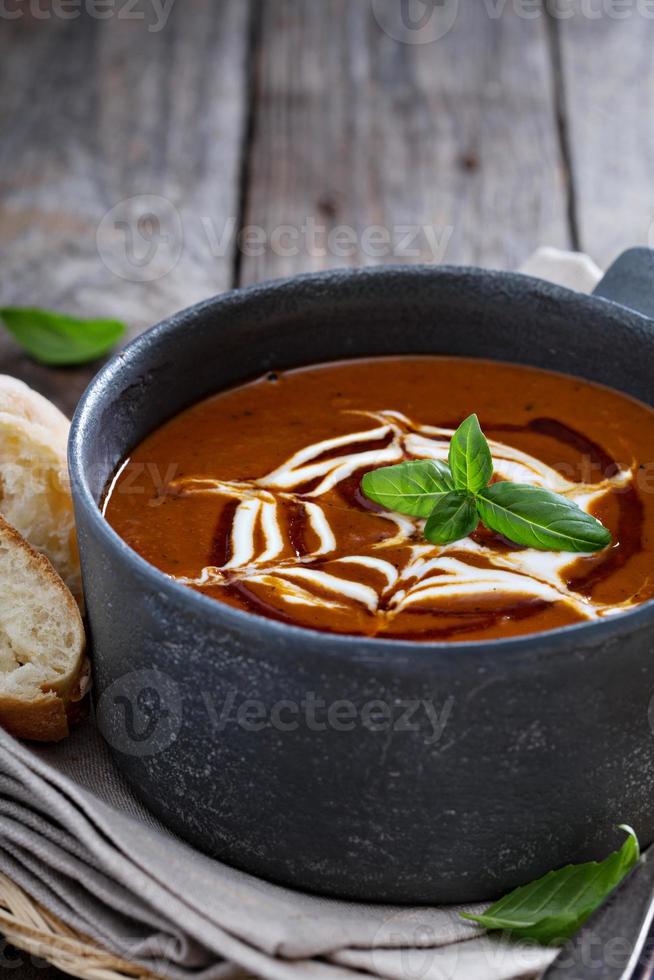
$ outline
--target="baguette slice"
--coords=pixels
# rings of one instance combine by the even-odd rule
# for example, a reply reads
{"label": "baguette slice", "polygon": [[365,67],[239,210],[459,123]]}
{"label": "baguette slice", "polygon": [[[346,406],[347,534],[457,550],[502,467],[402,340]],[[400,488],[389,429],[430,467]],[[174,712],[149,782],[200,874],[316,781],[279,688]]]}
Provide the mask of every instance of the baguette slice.
{"label": "baguette slice", "polygon": [[69,422],[56,407],[19,380],[0,374],[0,514],[38,551],[47,556],[80,603],[82,597],[81,580],[66,456]]}
{"label": "baguette slice", "polygon": [[57,741],[69,734],[69,722],[80,714],[80,705],[88,686],[88,664],[85,657],[85,636],[79,609],[72,595],[47,558],[32,548],[16,530],[0,517],[0,725],[16,737],[41,741]]}

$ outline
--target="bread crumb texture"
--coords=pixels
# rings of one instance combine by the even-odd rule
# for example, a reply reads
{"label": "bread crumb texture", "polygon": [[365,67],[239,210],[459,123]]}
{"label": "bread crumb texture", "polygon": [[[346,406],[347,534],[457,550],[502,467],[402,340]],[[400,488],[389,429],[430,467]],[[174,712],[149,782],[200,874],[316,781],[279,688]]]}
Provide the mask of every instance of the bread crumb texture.
{"label": "bread crumb texture", "polygon": [[0,609],[0,723],[12,733],[24,738],[56,740],[68,734],[68,705],[79,700],[85,692],[81,679],[84,672],[84,631],[79,609],[71,594],[47,559],[32,548],[7,522],[0,518],[0,593],[3,599]]}
{"label": "bread crumb texture", "polygon": [[83,625],[76,599],[81,602],[81,583],[66,458],[69,422],[52,404],[14,378],[0,376],[0,725],[19,738],[53,741],[67,736],[71,719],[80,714],[80,704],[88,686],[88,664],[84,655],[85,641]]}
{"label": "bread crumb texture", "polygon": [[81,603],[81,580],[66,456],[69,422],[61,412],[30,388],[15,379],[0,375],[0,514],[38,551],[47,556],[77,599]]}

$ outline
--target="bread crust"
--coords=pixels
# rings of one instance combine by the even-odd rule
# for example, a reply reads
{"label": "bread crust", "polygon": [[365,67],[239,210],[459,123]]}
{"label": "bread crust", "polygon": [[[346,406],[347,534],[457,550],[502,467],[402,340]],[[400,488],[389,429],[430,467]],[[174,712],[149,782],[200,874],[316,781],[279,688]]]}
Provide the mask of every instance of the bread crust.
{"label": "bread crust", "polygon": [[35,741],[52,742],[59,741],[67,737],[70,731],[66,709],[63,699],[53,692],[46,692],[31,702],[0,696],[0,725],[10,734],[16,738]]}
{"label": "bread crust", "polygon": [[67,464],[67,442],[70,425],[67,418],[50,402],[18,380],[5,375],[0,375],[0,511],[37,549],[48,556],[81,605],[82,601],[81,578]]}
{"label": "bread crust", "polygon": [[65,415],[50,402],[23,382],[8,375],[0,375],[0,413],[5,413],[45,427],[56,437],[58,443],[63,445],[65,451],[70,424]]}
{"label": "bread crust", "polygon": [[69,734],[71,722],[84,713],[83,703],[90,685],[90,674],[89,663],[85,653],[85,632],[79,608],[72,594],[47,558],[32,547],[5,519],[0,516],[0,538],[9,548],[22,550],[32,574],[35,589],[42,588],[45,581],[56,590],[65,608],[69,627],[74,634],[77,653],[70,670],[55,682],[42,684],[39,691],[29,698],[0,693],[0,725],[16,737],[30,740],[45,741],[59,741]]}

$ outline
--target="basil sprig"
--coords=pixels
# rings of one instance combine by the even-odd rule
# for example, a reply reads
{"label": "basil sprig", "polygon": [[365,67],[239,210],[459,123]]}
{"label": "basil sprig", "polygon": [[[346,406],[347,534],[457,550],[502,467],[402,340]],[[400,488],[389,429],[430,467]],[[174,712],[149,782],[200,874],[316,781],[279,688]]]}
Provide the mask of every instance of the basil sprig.
{"label": "basil sprig", "polygon": [[424,531],[425,537],[434,544],[445,544],[469,535],[477,527],[479,520],[473,498],[463,493],[453,491],[444,495],[427,519]]}
{"label": "basil sprig", "polygon": [[38,362],[52,366],[67,366],[81,364],[97,359],[109,351],[125,333],[125,325],[120,321],[105,319],[82,319],[51,311],[34,308],[0,307],[0,319],[17,342]]}
{"label": "basil sprig", "polygon": [[512,541],[544,550],[580,552],[591,552],[604,548],[611,540],[610,534],[604,526],[565,498],[548,490],[528,485],[500,482],[482,489],[477,497],[477,510],[483,523]]}
{"label": "basil sprig", "polygon": [[420,460],[379,468],[364,474],[360,487],[365,496],[386,509],[426,519],[424,534],[428,541],[442,545],[458,540],[474,531],[479,522],[516,544],[541,550],[589,553],[606,548],[612,541],[610,532],[597,520],[565,497],[536,486],[506,482],[489,483],[493,475],[493,463],[489,445],[481,429],[476,415],[471,415],[458,428],[451,439],[448,457],[449,466],[440,461]]}
{"label": "basil sprig", "polygon": [[574,934],[635,866],[640,857],[639,844],[635,833],[628,825],[620,825],[627,837],[620,849],[612,853],[602,862],[595,861],[563,867],[512,891],[479,915],[460,913],[461,917],[474,921],[490,930],[505,930],[517,938],[534,940],[543,944],[560,943]]}
{"label": "basil sprig", "polygon": [[476,493],[488,485],[493,474],[493,461],[488,443],[480,427],[477,415],[473,414],[460,425],[450,443],[448,462],[457,490]]}
{"label": "basil sprig", "polygon": [[423,461],[411,461],[396,466],[382,467],[363,476],[362,487],[363,491],[368,497],[391,511],[396,511],[416,517],[428,518],[434,509],[455,487],[447,465],[437,461],[429,461],[429,465],[425,466]]}

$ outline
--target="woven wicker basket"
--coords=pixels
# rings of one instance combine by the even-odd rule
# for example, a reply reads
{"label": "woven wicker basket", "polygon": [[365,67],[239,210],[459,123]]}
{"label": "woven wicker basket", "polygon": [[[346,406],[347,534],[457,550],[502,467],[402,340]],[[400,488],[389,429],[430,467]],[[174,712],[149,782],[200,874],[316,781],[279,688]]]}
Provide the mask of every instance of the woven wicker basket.
{"label": "woven wicker basket", "polygon": [[158,980],[155,974],[120,959],[105,951],[93,941],[76,933],[35,902],[4,875],[0,873],[0,931],[13,946],[48,962],[62,971],[85,980],[135,980]]}
{"label": "woven wicker basket", "polygon": [[[0,871],[0,938],[3,934],[12,946],[49,963],[63,972],[83,980],[162,980],[157,974],[128,962],[106,951],[93,940],[74,931],[37,903]],[[237,973],[240,980],[261,980],[255,976],[235,968],[234,980]]]}

